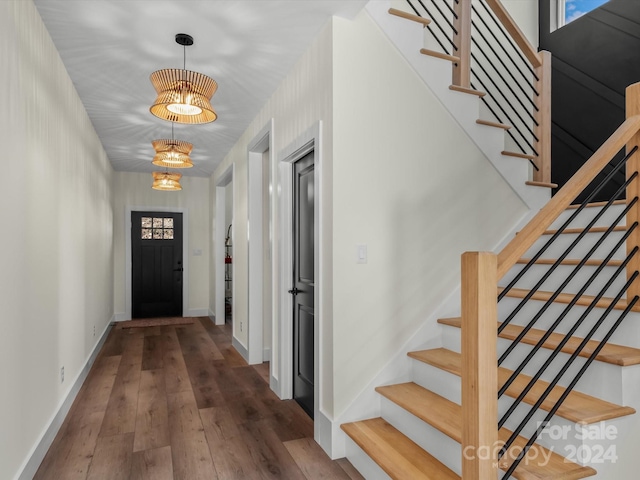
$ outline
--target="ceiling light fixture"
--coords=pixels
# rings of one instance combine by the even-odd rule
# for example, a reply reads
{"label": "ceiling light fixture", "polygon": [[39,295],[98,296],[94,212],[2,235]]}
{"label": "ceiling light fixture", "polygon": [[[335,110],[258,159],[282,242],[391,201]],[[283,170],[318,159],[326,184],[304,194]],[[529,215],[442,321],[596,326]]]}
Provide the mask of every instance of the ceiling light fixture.
{"label": "ceiling light fixture", "polygon": [[210,103],[211,98],[217,89],[217,82],[204,74],[186,70],[186,46],[194,45],[193,39],[189,34],[180,33],[175,36],[176,42],[183,46],[183,69],[165,69],[156,71],[151,74],[150,79],[158,95],[150,110],[152,114],[162,119],[174,122],[188,124],[199,124],[212,122],[218,118]]}
{"label": "ceiling light fixture", "polygon": [[181,186],[179,181],[182,175],[179,173],[167,172],[154,172],[152,173],[154,181],[153,180],[152,188],[157,190],[168,191],[177,191],[182,190],[182,186]]}
{"label": "ceiling light fixture", "polygon": [[172,121],[172,132],[171,139],[160,139],[152,141],[152,145],[156,153],[152,161],[153,165],[169,168],[189,168],[194,166],[189,156],[194,146],[190,143],[174,139],[174,127]]}

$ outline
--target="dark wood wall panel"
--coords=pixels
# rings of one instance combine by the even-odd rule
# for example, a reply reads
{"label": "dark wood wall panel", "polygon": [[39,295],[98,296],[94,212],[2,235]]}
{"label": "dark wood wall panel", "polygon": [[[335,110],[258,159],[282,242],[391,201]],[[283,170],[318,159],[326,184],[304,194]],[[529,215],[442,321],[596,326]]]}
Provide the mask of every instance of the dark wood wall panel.
{"label": "dark wood wall panel", "polygon": [[[625,119],[624,92],[628,85],[640,81],[640,1],[613,0],[569,24],[553,32],[549,32],[550,0],[540,0],[540,49],[549,50],[553,55],[552,90],[552,181],[562,186]],[[607,200],[625,178],[622,172],[614,182],[598,195],[597,200]]]}

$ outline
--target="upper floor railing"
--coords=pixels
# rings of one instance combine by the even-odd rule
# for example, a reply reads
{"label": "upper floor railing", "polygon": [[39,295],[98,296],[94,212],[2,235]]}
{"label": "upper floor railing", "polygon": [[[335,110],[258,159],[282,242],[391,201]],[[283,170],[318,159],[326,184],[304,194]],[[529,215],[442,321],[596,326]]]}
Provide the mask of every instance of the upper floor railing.
{"label": "upper floor railing", "polygon": [[406,0],[412,12],[421,17],[431,19],[428,30],[432,36],[427,41],[427,46],[433,45],[433,49],[425,48],[423,52],[453,61],[452,86],[481,92],[483,111],[480,116],[506,129],[507,134],[504,154],[529,159],[533,168],[532,181],[547,184],[551,183],[551,57],[549,52],[539,52],[530,43],[499,0]]}

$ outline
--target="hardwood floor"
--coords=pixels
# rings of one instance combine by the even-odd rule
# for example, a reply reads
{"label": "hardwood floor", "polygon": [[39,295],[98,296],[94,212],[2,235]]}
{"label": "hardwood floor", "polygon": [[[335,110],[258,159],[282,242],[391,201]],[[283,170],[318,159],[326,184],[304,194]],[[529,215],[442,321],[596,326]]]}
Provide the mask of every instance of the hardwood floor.
{"label": "hardwood floor", "polygon": [[346,459],[332,461],[313,440],[313,422],[294,400],[278,400],[268,385],[268,365],[248,366],[231,345],[230,326],[216,326],[205,316],[190,325],[183,325],[124,329],[117,325],[112,329],[57,436],[35,475],[34,479],[97,480],[298,479],[363,479]]}

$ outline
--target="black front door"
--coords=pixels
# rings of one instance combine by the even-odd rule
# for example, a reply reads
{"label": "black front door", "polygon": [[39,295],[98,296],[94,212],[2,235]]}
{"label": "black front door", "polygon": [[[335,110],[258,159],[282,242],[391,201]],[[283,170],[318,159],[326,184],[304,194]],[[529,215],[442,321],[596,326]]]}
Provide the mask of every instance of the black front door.
{"label": "black front door", "polygon": [[182,316],[182,280],[183,272],[182,213],[154,212],[132,212],[132,318]]}
{"label": "black front door", "polygon": [[294,164],[294,203],[293,207],[294,219],[294,250],[293,273],[293,288],[291,292],[294,299],[293,328],[294,359],[293,364],[294,372],[293,397],[313,419],[314,409],[314,224],[314,166],[313,151]]}

